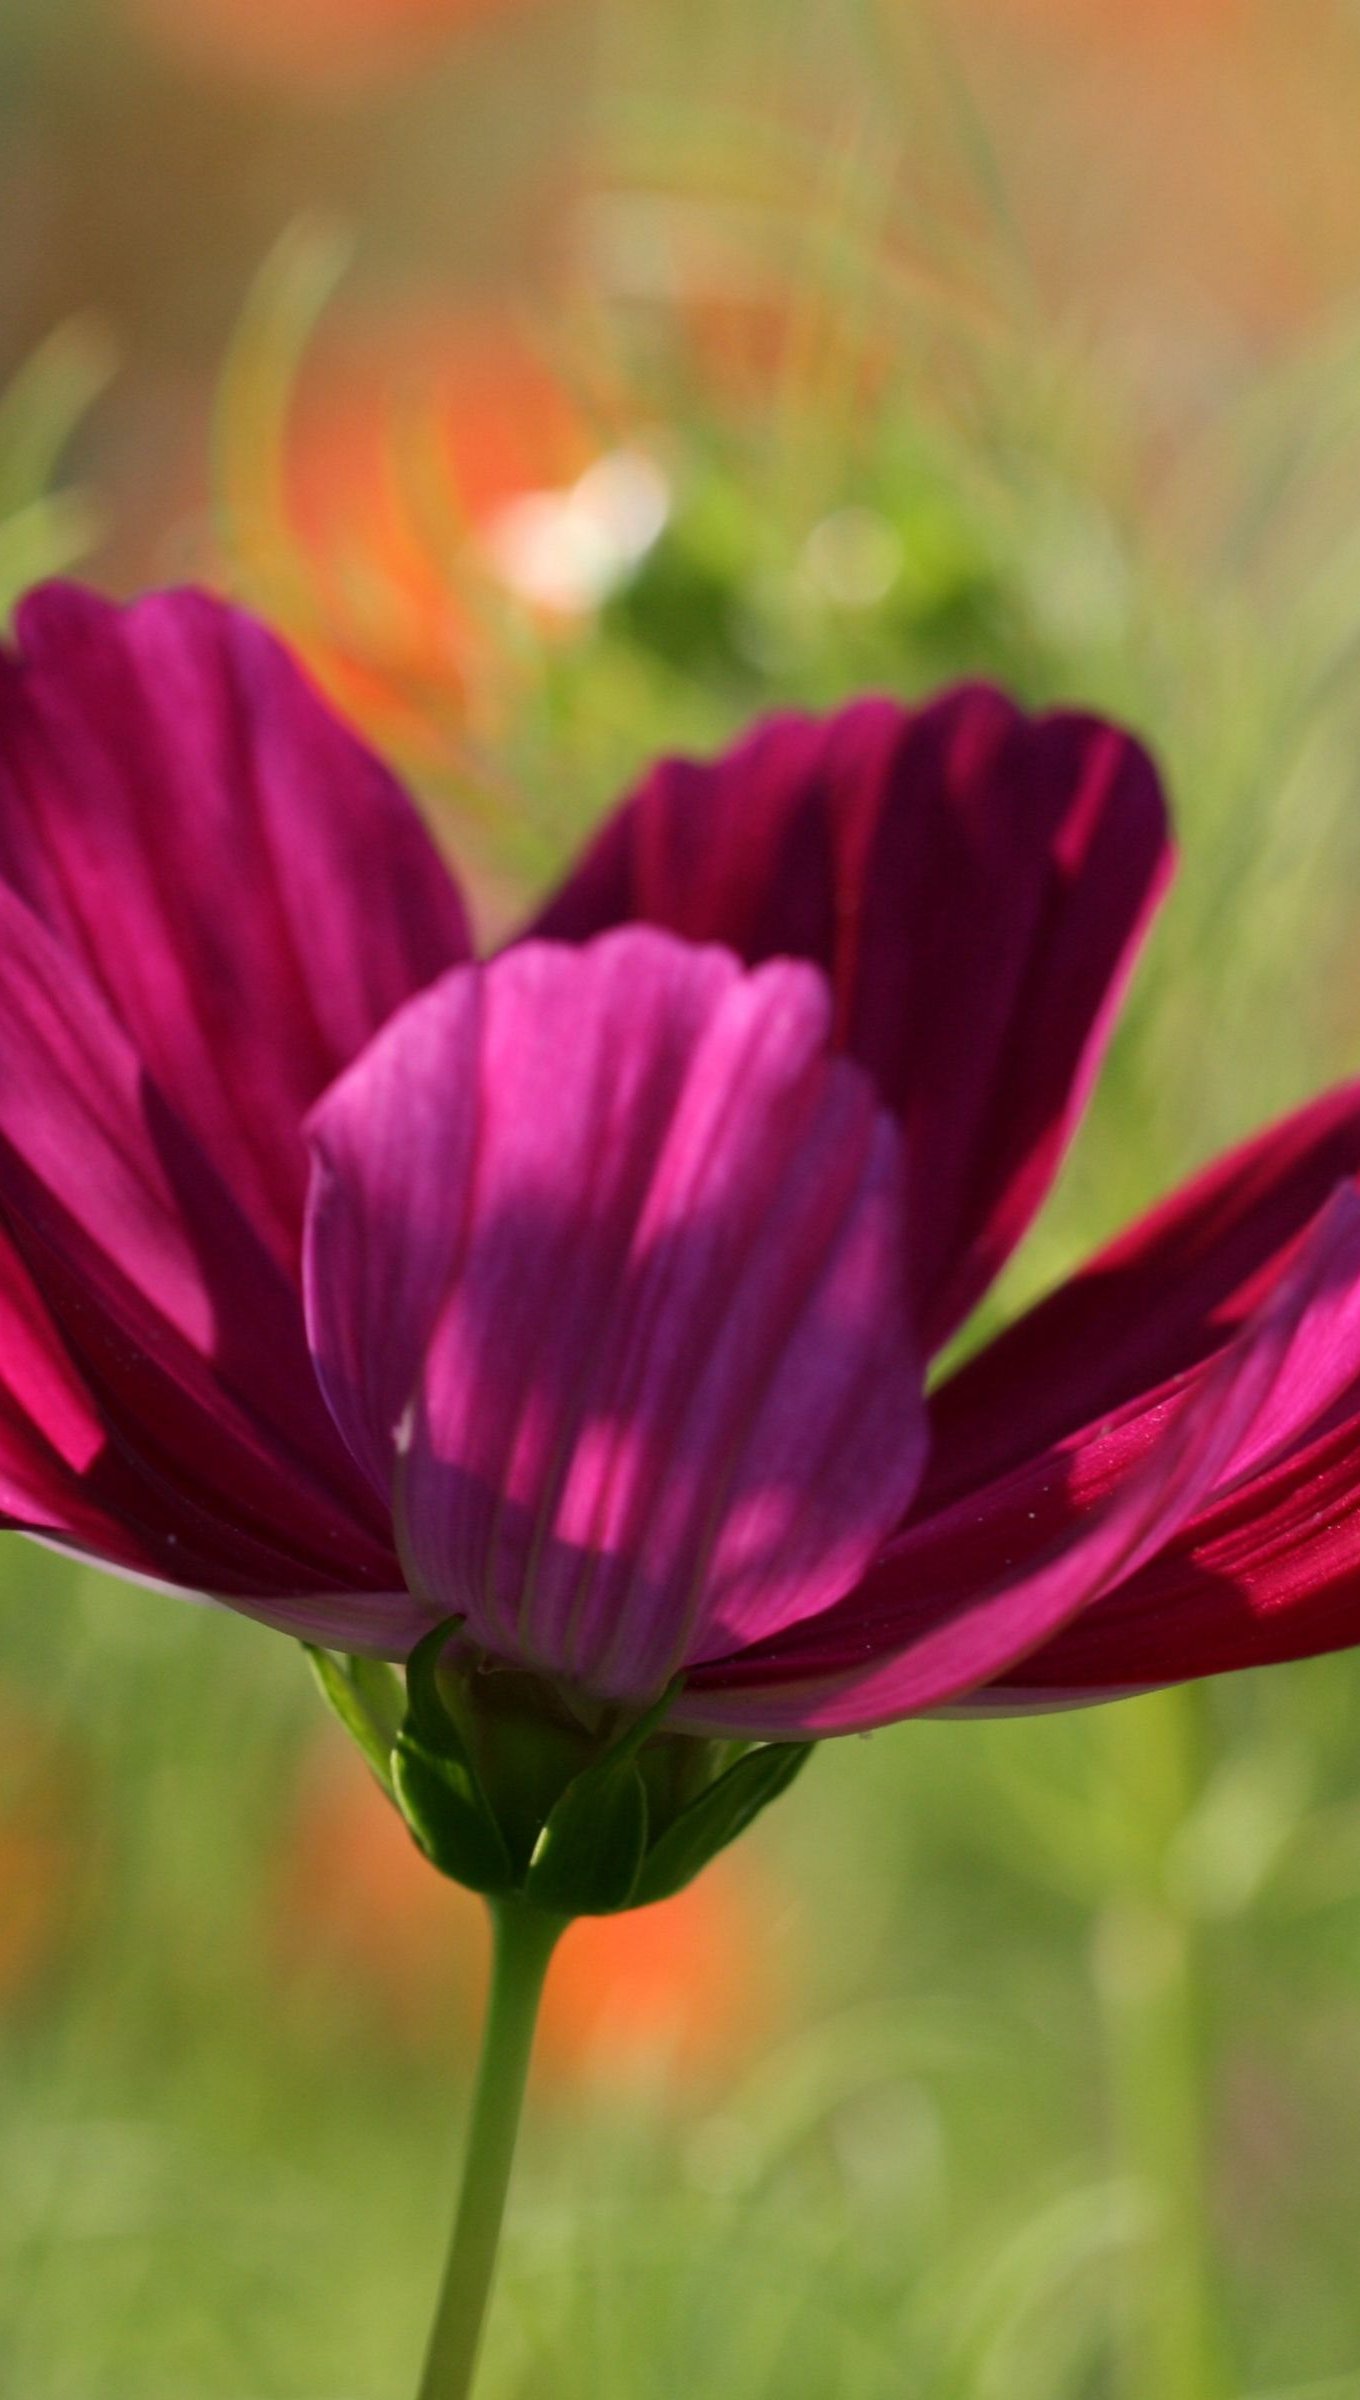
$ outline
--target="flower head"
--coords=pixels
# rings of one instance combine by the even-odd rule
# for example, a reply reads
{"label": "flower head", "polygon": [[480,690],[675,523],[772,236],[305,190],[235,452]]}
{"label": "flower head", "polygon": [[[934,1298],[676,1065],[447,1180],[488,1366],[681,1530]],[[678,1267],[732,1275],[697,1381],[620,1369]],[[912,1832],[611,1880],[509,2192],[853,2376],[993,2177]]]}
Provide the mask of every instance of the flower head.
{"label": "flower head", "polygon": [[929,1709],[1082,1698],[1353,1641],[1360,1374],[1360,1090],[1335,1092],[1216,1166],[925,1397],[924,1373],[1021,1238],[1056,1169],[1169,860],[1157,777],[1130,737],[1071,712],[1031,720],[991,689],[964,688],[916,711],[871,699],[824,720],[773,718],[712,765],[670,760],[644,781],[521,940],[476,963],[457,890],[408,801],[258,625],[199,594],[159,595],[126,610],[56,587],[29,601],[0,680],[0,1498],[7,1523],[346,1651],[401,1659],[430,1628],[457,1619],[456,1656],[496,1694],[533,1687],[563,1734],[670,1696],[667,1733],[802,1740]]}

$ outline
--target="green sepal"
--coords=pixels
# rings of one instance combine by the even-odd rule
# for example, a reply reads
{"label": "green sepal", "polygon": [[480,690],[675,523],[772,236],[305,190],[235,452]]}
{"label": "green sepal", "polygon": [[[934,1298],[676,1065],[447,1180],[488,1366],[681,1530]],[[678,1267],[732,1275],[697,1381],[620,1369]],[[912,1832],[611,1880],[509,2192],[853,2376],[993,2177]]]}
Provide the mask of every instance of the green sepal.
{"label": "green sepal", "polygon": [[756,1817],[792,1783],[815,1745],[808,1743],[766,1744],[747,1752],[683,1809],[648,1853],[631,1893],[632,1905],[638,1906],[668,1898],[688,1884],[715,1855],[743,1833]]}
{"label": "green sepal", "polygon": [[450,1755],[466,1762],[471,1776],[472,1772],[460,1733],[446,1705],[438,1681],[438,1666],[450,1641],[465,1620],[456,1615],[435,1626],[412,1650],[405,1666],[408,1709],[406,1724],[426,1747],[443,1754],[447,1746]]}
{"label": "green sepal", "polygon": [[388,1696],[378,1676],[385,1675],[399,1698],[400,1686],[392,1670],[381,1669],[379,1663],[340,1654],[310,1643],[301,1645],[322,1696],[347,1733],[352,1737],[385,1790],[391,1795],[393,1788],[391,1761],[393,1729],[389,1716]]}
{"label": "green sepal", "polygon": [[608,1757],[574,1778],[556,1802],[539,1836],[524,1885],[525,1896],[544,1909],[568,1915],[611,1914],[628,1906],[647,1847],[648,1800],[641,1774],[632,1757]]}
{"label": "green sepal", "polygon": [[393,1797],[419,1846],[443,1874],[480,1893],[495,1895],[512,1890],[516,1880],[508,1848],[452,1725],[449,1742],[436,1749],[424,1741],[412,1715],[399,1733],[391,1760]]}
{"label": "green sepal", "polygon": [[510,1853],[456,1722],[446,1706],[438,1682],[438,1665],[462,1618],[441,1621],[409,1654],[406,1677],[408,1708],[391,1754],[393,1796],[417,1843],[441,1872],[471,1889],[491,1896],[513,1890],[516,1879]]}
{"label": "green sepal", "polygon": [[345,1665],[354,1690],[390,1751],[404,1717],[407,1703],[403,1677],[396,1667],[387,1661],[357,1654],[346,1654]]}
{"label": "green sepal", "polygon": [[638,1752],[665,1715],[679,1686],[675,1683],[599,1760],[572,1779],[555,1803],[538,1838],[524,1885],[525,1896],[544,1908],[569,1915],[611,1914],[630,1905],[646,1851],[649,1826],[649,1805],[646,1787],[636,1761]]}

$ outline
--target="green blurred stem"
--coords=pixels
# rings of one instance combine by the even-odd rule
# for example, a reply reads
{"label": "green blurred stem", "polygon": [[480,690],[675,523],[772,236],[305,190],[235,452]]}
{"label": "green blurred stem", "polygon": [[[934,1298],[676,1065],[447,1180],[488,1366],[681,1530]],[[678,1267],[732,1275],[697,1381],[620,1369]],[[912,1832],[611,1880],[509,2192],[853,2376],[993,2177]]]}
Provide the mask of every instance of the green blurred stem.
{"label": "green blurred stem", "polygon": [[472,2389],[492,2285],[541,1996],[552,1952],[568,1920],[537,1910],[518,1898],[490,1902],[494,1933],[493,1973],[459,2202],[450,2251],[417,2400],[466,2400]]}
{"label": "green blurred stem", "polygon": [[1109,1709],[1110,1763],[1128,1843],[1125,1876],[1103,1912],[1097,1939],[1098,1979],[1104,2011],[1113,2139],[1117,2160],[1145,2218],[1128,2254],[1128,2278],[1119,2327],[1117,2389],[1126,2400],[1226,2400],[1229,2391],[1213,2260],[1197,1923],[1168,1872],[1176,1837],[1194,1805],[1201,1779],[1201,1695],[1187,1686]]}

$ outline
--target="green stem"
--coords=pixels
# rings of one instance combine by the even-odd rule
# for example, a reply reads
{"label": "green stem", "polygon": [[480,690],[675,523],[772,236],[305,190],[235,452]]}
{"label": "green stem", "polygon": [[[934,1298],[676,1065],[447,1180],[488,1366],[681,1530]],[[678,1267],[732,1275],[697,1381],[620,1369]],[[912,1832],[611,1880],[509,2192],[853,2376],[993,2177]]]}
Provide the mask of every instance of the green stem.
{"label": "green stem", "polygon": [[513,1898],[490,1902],[494,1931],[492,1981],[455,2228],[417,2400],[469,2400],[491,2291],[541,1995],[553,1949],[567,1921]]}

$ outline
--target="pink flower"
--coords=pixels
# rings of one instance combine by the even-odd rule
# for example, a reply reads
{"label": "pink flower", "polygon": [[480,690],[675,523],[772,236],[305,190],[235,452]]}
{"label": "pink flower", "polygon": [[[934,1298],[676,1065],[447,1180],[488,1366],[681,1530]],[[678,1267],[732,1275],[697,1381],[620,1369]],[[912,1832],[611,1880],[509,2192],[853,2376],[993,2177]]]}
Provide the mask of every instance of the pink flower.
{"label": "pink flower", "polygon": [[408,801],[256,624],[198,594],[155,596],[127,610],[57,587],[30,599],[0,677],[0,1498],[8,1524],[336,1647],[397,1657],[451,1615],[478,1650],[587,1694],[637,1704],[682,1676],[672,1725],[755,1736],[835,1733],[930,1708],[1075,1699],[1327,1648],[1360,1638],[1360,1086],[1333,1093],[1208,1172],[924,1398],[923,1373],[1022,1236],[1056,1169],[1170,856],[1156,775],[1129,737],[1074,713],[1030,720],[990,689],[961,689],[915,712],[872,699],[824,720],[774,718],[714,764],[663,763],[619,812],[522,941],[476,965],[457,891]]}

